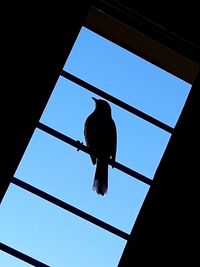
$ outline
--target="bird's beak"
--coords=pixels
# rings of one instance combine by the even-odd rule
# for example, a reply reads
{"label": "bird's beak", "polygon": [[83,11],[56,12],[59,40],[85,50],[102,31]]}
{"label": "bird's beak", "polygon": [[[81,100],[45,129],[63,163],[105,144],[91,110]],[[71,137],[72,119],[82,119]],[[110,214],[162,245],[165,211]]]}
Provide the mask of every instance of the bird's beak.
{"label": "bird's beak", "polygon": [[94,97],[91,98],[96,102],[94,103],[97,103],[98,99]]}

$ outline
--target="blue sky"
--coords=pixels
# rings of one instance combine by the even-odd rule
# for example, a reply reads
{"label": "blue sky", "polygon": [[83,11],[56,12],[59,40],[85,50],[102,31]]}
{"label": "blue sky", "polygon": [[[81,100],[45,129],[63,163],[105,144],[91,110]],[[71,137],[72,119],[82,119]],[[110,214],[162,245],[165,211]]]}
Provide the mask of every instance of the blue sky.
{"label": "blue sky", "polygon": [[[55,267],[101,267],[116,267],[126,243],[123,239],[98,227],[35,196],[11,183],[0,209],[1,215],[0,228],[2,242],[45,263]],[[15,175],[18,178],[33,185],[50,194],[126,232],[130,233],[149,188],[149,186],[116,169],[109,168],[109,187],[107,195],[103,197],[96,194],[92,189],[93,177],[95,169],[88,155],[36,128]],[[112,43],[83,27],[67,60],[63,69],[84,80],[172,127],[175,126],[190,89],[191,85]],[[152,179],[168,142],[170,138],[170,134],[111,103],[112,114],[117,126],[118,140],[116,160],[130,168]],[[83,132],[84,119],[94,110],[94,102],[91,98],[94,94],[60,76],[39,122],[41,122],[74,139],[85,143]],[[21,267],[29,265],[3,252],[0,252],[0,265],[7,267]]]}

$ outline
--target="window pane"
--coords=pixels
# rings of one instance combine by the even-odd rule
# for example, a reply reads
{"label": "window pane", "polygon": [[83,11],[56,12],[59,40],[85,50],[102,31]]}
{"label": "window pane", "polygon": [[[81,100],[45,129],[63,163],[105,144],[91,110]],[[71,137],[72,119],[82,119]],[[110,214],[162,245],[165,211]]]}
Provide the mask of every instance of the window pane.
{"label": "window pane", "polygon": [[[13,256],[9,254],[4,252],[5,251],[0,251],[0,264],[1,262],[2,266],[9,267],[30,267],[31,265]],[[15,248],[14,246],[13,248]]]}
{"label": "window pane", "polygon": [[116,169],[109,168],[109,187],[107,195],[103,197],[98,195],[92,190],[92,186],[94,173],[94,168],[88,154],[78,151],[74,148],[39,130],[37,130],[34,135],[22,160],[16,173],[17,177],[55,196],[74,206],[87,212],[126,232],[130,232],[133,224],[140,209],[142,203],[149,187],[145,184],[123,173]]}
{"label": "window pane", "polygon": [[[119,260],[125,245],[126,241],[108,232],[23,190],[11,184],[1,207],[2,218],[0,222],[2,242],[34,258],[52,266],[88,267],[93,266],[117,266]],[[16,172],[16,177],[23,180],[56,197],[120,229],[125,232],[130,233],[150,186],[114,168],[109,167],[109,186],[107,196],[98,196],[92,189],[95,168],[88,155],[40,130],[36,129]],[[66,63],[64,69],[97,87],[171,126],[175,126],[190,89],[190,85],[133,54],[125,50],[83,27],[78,38]],[[112,114],[117,126],[118,139],[116,160],[130,168],[152,179],[158,166],[171,135],[166,132],[111,103]],[[62,77],[59,77],[53,92],[41,117],[40,121],[74,139],[85,143],[83,132],[85,118],[94,110],[94,103],[91,97],[95,95]],[[11,256],[1,253],[0,258],[7,264],[15,259]],[[16,267],[19,262],[19,267],[28,265],[16,259]]]}
{"label": "window pane", "polygon": [[[152,179],[171,135],[157,127],[118,107],[111,103],[113,119],[115,120],[118,134],[118,144],[116,160]],[[83,132],[84,122],[86,118],[94,109],[95,105],[91,97],[94,95],[62,77],[60,77],[57,83],[53,93],[43,114],[41,121],[51,127],[75,139],[85,143]],[[88,167],[93,169],[92,165]]]}
{"label": "window pane", "polygon": [[[1,208],[0,232],[2,242],[51,266],[55,266],[64,267],[68,266],[75,267],[87,267],[92,266],[99,267],[106,266],[104,267],[117,266],[126,242],[122,239],[71,214],[50,204],[43,200],[11,184]],[[1,261],[2,266],[8,266],[8,262],[11,262],[10,257],[7,262],[5,255],[0,255],[0,260],[5,258],[5,263]],[[15,264],[9,266],[26,266],[23,262],[18,264],[18,258]]]}
{"label": "window pane", "polygon": [[182,108],[188,95],[191,85],[185,82],[173,75],[161,69],[145,60],[118,46],[97,34],[83,27],[64,68],[65,70],[113,95],[169,125],[174,127],[179,116]]}

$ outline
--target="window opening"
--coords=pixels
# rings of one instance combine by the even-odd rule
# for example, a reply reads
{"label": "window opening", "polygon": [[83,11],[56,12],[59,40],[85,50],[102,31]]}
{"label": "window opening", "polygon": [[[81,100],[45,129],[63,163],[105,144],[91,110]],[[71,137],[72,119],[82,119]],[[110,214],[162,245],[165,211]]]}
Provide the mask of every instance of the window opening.
{"label": "window opening", "polygon": [[[17,186],[26,190],[103,228],[128,241],[129,233],[145,198],[157,167],[175,126],[188,95],[191,85],[169,74],[138,57],[128,53],[125,49],[120,48],[102,37],[83,27],[72,51],[64,67],[38,125],[13,180],[13,186]],[[133,117],[147,125],[143,129],[154,129],[148,130],[152,138],[154,131],[159,131],[157,144],[155,148],[150,147],[150,152],[146,152],[147,158],[154,157],[154,153],[161,147],[153,168],[146,166],[149,170],[144,172],[149,173],[151,178],[132,167],[116,162],[115,169],[109,171],[110,187],[106,200],[99,199],[91,189],[93,177],[93,167],[88,156],[89,151],[82,143],[81,135],[84,120],[93,107],[89,103],[93,93],[108,100],[113,104],[113,114],[117,120],[120,107],[124,112],[128,111]],[[152,83],[151,78],[156,68],[160,76],[157,76],[157,88],[150,93],[145,91],[141,83],[144,79],[142,75],[134,74],[138,65],[133,69],[128,63],[121,64],[126,57],[136,58],[137,64],[142,64],[139,71],[146,70],[146,87],[151,88]],[[66,164],[73,158],[69,153],[69,158],[59,158],[61,169],[57,168],[52,163],[55,159],[47,161],[53,151],[57,156],[58,151],[62,151],[62,155],[67,154],[68,146],[63,144],[60,140],[66,142],[80,151],[74,158],[73,168],[74,172],[68,173],[68,168],[73,167]],[[134,127],[140,129],[139,123],[131,125],[129,120],[123,122],[123,114],[120,119],[115,121],[117,126],[121,124],[121,129],[126,130],[124,137],[118,140],[127,149],[133,145],[124,145],[126,140],[137,139],[140,135],[134,136]],[[90,170],[84,178],[92,181],[88,183],[80,179],[87,188],[89,197],[84,197],[79,184],[77,191],[79,195],[75,194],[76,181],[75,169],[83,174],[86,170],[84,166],[85,162]],[[53,177],[41,167],[40,171],[40,178],[46,172],[47,178],[35,179],[38,167],[34,169],[35,158],[39,158],[42,165],[57,172],[57,176]],[[174,83],[174,88],[169,90],[167,96],[162,100],[162,94],[158,94],[158,98],[154,97],[159,88],[167,88],[163,82],[165,79],[169,79],[169,88]],[[146,161],[141,160],[145,155],[141,152],[145,149],[145,145],[141,147],[135,146],[135,158],[139,156],[141,164],[140,168],[145,168]],[[124,213],[124,201],[127,197],[129,205],[125,213],[129,226],[117,227],[113,224],[124,225],[124,221],[118,216]],[[89,203],[88,213],[84,211],[84,205],[79,202],[80,208],[76,208],[74,195]],[[116,256],[119,260],[125,244],[124,239],[116,249]],[[106,217],[102,214],[93,216],[89,214],[94,212],[97,207],[105,209]],[[108,60],[119,53],[116,60],[107,63],[101,49],[109,49],[106,53]],[[132,154],[127,155],[119,144],[117,151],[117,161],[123,151],[126,157],[131,158]],[[37,153],[46,141],[46,153],[44,158],[42,154]],[[72,200],[68,204],[65,200],[71,195],[67,187],[71,187],[75,192],[71,193]],[[109,215],[115,217],[111,224],[107,222]],[[135,77],[137,82],[133,87],[129,86]],[[114,67],[117,61],[120,65],[117,72]],[[125,88],[119,82],[119,76],[125,83]],[[162,104],[158,105],[159,100],[162,103],[168,103],[163,110]],[[77,164],[76,160],[81,157],[85,160]],[[69,102],[64,101],[64,94],[68,95]],[[28,257],[24,254],[20,254],[25,262]],[[132,105],[134,98],[138,99],[138,103]],[[9,250],[9,246],[3,245],[3,250]],[[141,140],[145,135],[145,131],[140,133]],[[174,100],[174,91],[177,86],[177,94]],[[50,193],[39,188],[49,188]],[[127,91],[133,95],[126,98]],[[5,242],[9,243],[10,237],[5,238]],[[140,106],[141,98],[146,101]],[[104,203],[111,203],[109,208]],[[63,181],[59,181],[60,173]],[[15,250],[10,249],[10,255]],[[35,146],[30,149],[32,142]],[[66,103],[70,104],[66,110]],[[75,120],[79,116],[79,123]],[[72,229],[73,233],[76,233],[76,229]],[[98,198],[92,206],[94,199]],[[117,134],[122,135],[122,130]],[[63,121],[65,126],[62,130]],[[73,134],[73,127],[76,128]],[[151,93],[155,93],[151,98]],[[52,142],[57,142],[55,146]],[[140,193],[136,190],[140,188]],[[118,205],[114,205],[115,200]],[[103,219],[98,219],[101,215]],[[126,81],[128,76],[130,80]],[[103,265],[99,262],[99,266]]]}

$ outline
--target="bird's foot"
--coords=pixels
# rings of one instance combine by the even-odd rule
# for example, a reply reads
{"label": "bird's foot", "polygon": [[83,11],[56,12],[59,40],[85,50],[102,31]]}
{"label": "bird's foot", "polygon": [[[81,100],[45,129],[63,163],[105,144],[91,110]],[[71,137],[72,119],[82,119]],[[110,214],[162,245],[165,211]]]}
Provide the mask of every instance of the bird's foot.
{"label": "bird's foot", "polygon": [[111,158],[110,163],[112,168],[114,168],[116,164],[115,165],[115,160],[112,160]]}
{"label": "bird's foot", "polygon": [[80,142],[78,139],[77,142],[77,151],[81,150],[80,149],[80,146],[83,145],[83,142]]}

